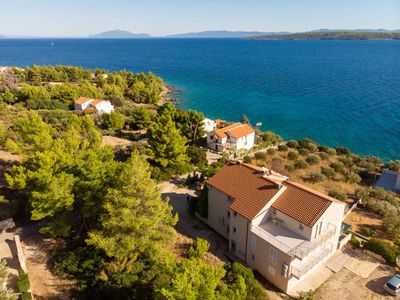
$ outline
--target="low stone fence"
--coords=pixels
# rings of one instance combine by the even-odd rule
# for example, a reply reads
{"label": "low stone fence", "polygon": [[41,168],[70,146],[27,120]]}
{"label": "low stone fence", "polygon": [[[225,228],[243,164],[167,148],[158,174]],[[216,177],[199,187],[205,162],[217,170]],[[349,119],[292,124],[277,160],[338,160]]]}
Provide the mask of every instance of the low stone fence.
{"label": "low stone fence", "polygon": [[26,273],[28,272],[27,269],[26,264],[26,260],[24,252],[23,252],[21,244],[19,235],[16,235],[14,238],[16,246],[17,251],[17,255],[21,269]]}

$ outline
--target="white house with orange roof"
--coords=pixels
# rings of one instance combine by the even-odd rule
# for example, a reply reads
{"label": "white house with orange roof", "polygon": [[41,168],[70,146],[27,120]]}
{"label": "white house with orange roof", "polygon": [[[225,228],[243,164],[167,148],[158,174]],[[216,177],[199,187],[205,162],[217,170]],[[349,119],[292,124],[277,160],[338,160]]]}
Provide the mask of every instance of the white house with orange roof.
{"label": "white house with orange roof", "polygon": [[251,126],[247,124],[237,123],[233,124],[217,130],[207,135],[207,142],[208,148],[219,152],[226,151],[230,151],[249,150],[254,147],[255,132]]}
{"label": "white house with orange roof", "polygon": [[204,130],[207,132],[211,132],[215,130],[217,127],[216,122],[213,120],[208,118],[204,118],[203,122],[204,126]]}
{"label": "white house with orange roof", "polygon": [[92,109],[100,113],[110,113],[114,111],[114,108],[110,101],[106,100],[102,100],[84,97],[80,97],[79,99],[75,100],[74,105],[75,110],[81,110],[83,111]]}
{"label": "white house with orange roof", "polygon": [[270,282],[286,293],[295,294],[299,291],[302,282],[310,276],[314,270],[348,241],[350,236],[343,233],[343,221],[345,214],[345,203],[302,185],[290,181],[284,176],[265,168],[261,168],[241,163],[227,165],[208,181],[208,209],[207,224],[229,241],[229,251],[236,257],[261,274]]}

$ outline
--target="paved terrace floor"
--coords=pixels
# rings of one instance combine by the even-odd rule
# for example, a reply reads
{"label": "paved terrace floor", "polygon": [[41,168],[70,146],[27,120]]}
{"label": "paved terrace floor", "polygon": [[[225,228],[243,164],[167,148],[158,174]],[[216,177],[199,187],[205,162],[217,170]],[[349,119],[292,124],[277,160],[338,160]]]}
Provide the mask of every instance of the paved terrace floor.
{"label": "paved terrace floor", "polygon": [[[289,230],[283,226],[279,226],[275,224],[271,221],[267,221],[267,222],[260,224],[258,227],[265,231],[277,241],[277,243],[266,238],[270,242],[276,247],[286,252],[290,251],[290,250],[295,248],[304,242],[305,238],[292,231]],[[284,245],[280,245],[279,242],[283,244]]]}

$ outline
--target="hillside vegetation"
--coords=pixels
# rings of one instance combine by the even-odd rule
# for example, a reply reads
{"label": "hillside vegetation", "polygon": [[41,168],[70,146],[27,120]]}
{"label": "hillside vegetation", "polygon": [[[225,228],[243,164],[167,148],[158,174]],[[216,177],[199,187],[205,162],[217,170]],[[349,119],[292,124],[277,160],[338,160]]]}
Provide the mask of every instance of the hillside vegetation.
{"label": "hillside vegetation", "polygon": [[254,36],[250,39],[261,40],[400,40],[400,32],[375,32],[335,31],[329,31],[327,32],[307,32],[287,34],[268,35],[258,36]]}
{"label": "hillside vegetation", "polygon": [[[0,77],[0,149],[19,154],[19,163],[9,163],[2,169],[0,191],[0,219],[14,217],[19,223],[34,222],[40,226],[40,233],[63,242],[66,248],[54,254],[55,265],[51,270],[76,282],[73,299],[262,299],[267,296],[251,270],[238,263],[229,264],[211,263],[204,258],[210,243],[201,239],[195,240],[189,248],[178,256],[174,251],[177,234],[174,227],[178,219],[167,199],[163,200],[156,181],[188,172],[206,164],[205,151],[192,145],[203,135],[203,116],[200,112],[178,110],[170,103],[158,106],[163,86],[162,79],[152,74],[136,74],[125,71],[112,73],[101,70],[90,71],[78,67],[56,66],[35,66],[22,69],[8,69]],[[110,114],[87,113],[73,110],[73,101],[81,96],[109,99],[116,107],[116,111]],[[132,142],[130,146],[115,149],[102,143],[103,135],[124,137]]]}

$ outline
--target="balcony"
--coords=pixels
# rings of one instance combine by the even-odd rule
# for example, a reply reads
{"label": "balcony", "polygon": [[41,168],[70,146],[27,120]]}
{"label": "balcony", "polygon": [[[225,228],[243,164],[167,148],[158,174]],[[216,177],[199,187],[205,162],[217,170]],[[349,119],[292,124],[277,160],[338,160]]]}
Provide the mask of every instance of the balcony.
{"label": "balcony", "polygon": [[283,252],[293,257],[296,257],[302,260],[319,251],[330,238],[334,236],[337,227],[329,223],[326,227],[325,231],[312,241],[307,240],[298,234],[282,226],[274,220],[274,221],[270,220],[264,223],[263,223],[258,226],[252,225],[250,231],[254,234],[258,236]]}
{"label": "balcony", "polygon": [[314,253],[310,256],[302,263],[296,266],[292,266],[291,270],[291,274],[295,277],[299,279],[309,272],[312,269],[317,265],[333,251],[333,246],[331,243],[327,242],[323,247],[319,249]]}

